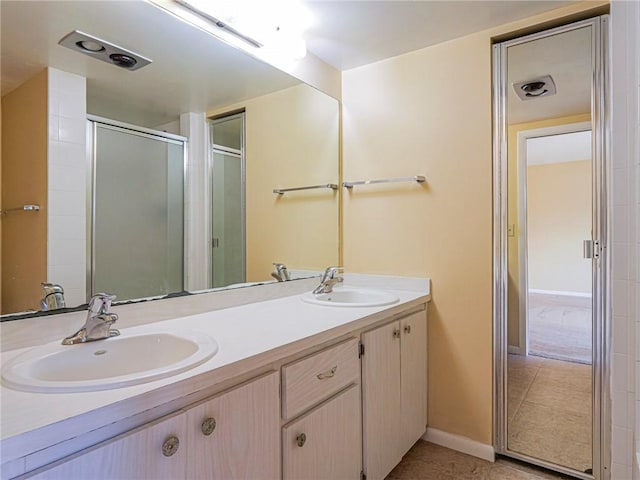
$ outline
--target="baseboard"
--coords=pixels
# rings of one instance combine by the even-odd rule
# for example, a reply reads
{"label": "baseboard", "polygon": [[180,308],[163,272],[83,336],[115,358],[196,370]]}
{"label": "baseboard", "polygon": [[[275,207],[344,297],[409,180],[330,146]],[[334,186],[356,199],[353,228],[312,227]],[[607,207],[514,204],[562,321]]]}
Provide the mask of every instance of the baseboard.
{"label": "baseboard", "polygon": [[593,294],[589,293],[566,291],[543,290],[541,289],[529,289],[528,293],[548,295],[563,296],[575,297],[586,298],[591,298]]}
{"label": "baseboard", "polygon": [[508,348],[508,353],[511,354],[524,355],[523,349],[522,348],[517,346],[509,345]]}
{"label": "baseboard", "polygon": [[445,447],[470,455],[492,462],[495,462],[495,452],[493,446],[486,444],[461,436],[428,427],[426,432],[422,437],[423,440]]}

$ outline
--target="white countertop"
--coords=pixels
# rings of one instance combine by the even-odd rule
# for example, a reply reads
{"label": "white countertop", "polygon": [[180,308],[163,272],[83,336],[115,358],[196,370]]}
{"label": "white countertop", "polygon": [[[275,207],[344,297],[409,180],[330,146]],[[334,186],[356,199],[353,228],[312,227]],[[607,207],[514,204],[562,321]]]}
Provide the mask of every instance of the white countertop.
{"label": "white countertop", "polygon": [[[75,417],[82,416],[82,422],[75,422],[79,426],[64,428],[65,436],[73,436],[97,428],[126,416],[231,378],[287,355],[310,348],[315,345],[366,326],[358,321],[366,320],[372,322],[429,300],[429,281],[422,278],[420,284],[396,282],[394,286],[409,287],[413,290],[389,289],[399,296],[400,301],[392,305],[362,308],[318,306],[301,302],[300,294],[121,329],[121,334],[165,329],[185,329],[201,331],[215,338],[219,345],[219,352],[206,362],[188,371],[163,379],[139,385],[102,391],[78,393],[30,393],[13,390],[2,386],[0,390],[1,410],[2,462],[15,459],[52,444],[50,440],[56,437],[56,426]],[[373,277],[366,279],[347,276],[347,285],[380,286]],[[27,350],[23,348],[2,352],[2,363]],[[144,394],[154,392],[153,398]]]}

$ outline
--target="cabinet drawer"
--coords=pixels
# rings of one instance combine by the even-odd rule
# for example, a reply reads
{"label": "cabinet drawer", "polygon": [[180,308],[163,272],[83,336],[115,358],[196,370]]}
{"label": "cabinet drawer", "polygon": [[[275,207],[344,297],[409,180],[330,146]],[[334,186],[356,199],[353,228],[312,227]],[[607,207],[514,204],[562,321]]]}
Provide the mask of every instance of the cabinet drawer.
{"label": "cabinet drawer", "polygon": [[358,339],[350,339],[340,344],[309,356],[282,368],[283,407],[283,418],[288,419],[292,418],[337,392],[344,387],[353,382],[358,382],[360,374],[360,364],[358,356]]}

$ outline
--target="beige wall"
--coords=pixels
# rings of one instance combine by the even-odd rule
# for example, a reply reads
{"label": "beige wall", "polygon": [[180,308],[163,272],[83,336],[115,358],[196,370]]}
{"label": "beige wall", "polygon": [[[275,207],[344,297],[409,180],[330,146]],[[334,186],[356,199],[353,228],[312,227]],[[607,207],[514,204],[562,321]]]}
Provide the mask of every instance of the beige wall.
{"label": "beige wall", "polygon": [[2,271],[2,312],[18,312],[39,307],[41,295],[40,282],[47,280],[47,89],[47,70],[43,71],[2,98],[2,208],[13,208],[28,204],[39,204],[41,209],[37,212],[11,211],[1,217],[2,227],[2,257],[4,261]]}
{"label": "beige wall", "polygon": [[246,202],[247,242],[247,282],[269,279],[275,261],[284,263],[291,269],[299,268],[321,270],[338,262],[338,193],[327,189],[314,190],[276,195],[272,189],[338,182],[338,105],[336,100],[306,85],[300,85],[243,102],[208,114],[217,114],[243,107],[246,112]]}
{"label": "beige wall", "polygon": [[492,147],[491,44],[492,37],[592,7],[593,3],[563,9],[344,72],[343,79],[343,169],[345,180],[426,174],[428,185],[404,184],[356,189],[344,197],[344,263],[347,271],[428,276],[432,279],[432,302],[429,309],[429,423],[431,427],[488,444],[492,443]]}
{"label": "beige wall", "polygon": [[527,186],[528,288],[533,289],[591,294],[591,261],[583,258],[582,241],[591,238],[591,203],[592,199],[591,172],[592,164],[590,160],[585,160],[542,165],[532,165],[527,168]]}
{"label": "beige wall", "polygon": [[520,347],[519,328],[520,307],[519,268],[519,248],[520,236],[523,232],[519,225],[518,214],[519,203],[518,184],[518,133],[523,131],[591,121],[590,113],[547,119],[511,125],[508,126],[508,224],[513,226],[514,235],[508,237],[508,322],[508,345]]}

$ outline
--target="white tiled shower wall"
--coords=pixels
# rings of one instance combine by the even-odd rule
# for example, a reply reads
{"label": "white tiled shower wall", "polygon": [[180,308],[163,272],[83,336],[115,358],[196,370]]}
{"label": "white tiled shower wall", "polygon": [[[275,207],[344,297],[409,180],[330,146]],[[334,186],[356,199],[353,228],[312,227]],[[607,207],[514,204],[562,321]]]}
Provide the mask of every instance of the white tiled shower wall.
{"label": "white tiled shower wall", "polygon": [[611,219],[611,296],[612,302],[611,375],[612,417],[611,444],[611,479],[622,480],[636,478],[635,465],[634,431],[638,432],[634,418],[640,419],[640,405],[636,391],[636,372],[640,366],[636,361],[640,344],[636,339],[636,334],[640,334],[640,326],[637,322],[638,266],[640,259],[640,243],[638,215],[640,211],[637,177],[639,168],[638,159],[638,70],[639,66],[638,29],[640,21],[639,2],[613,1],[611,5],[612,103],[612,137],[611,200],[613,205]]}
{"label": "white tiled shower wall", "polygon": [[60,284],[64,287],[67,305],[78,305],[86,302],[86,209],[87,159],[86,140],[86,78],[49,67],[48,74],[48,228],[47,255],[47,281]]}

